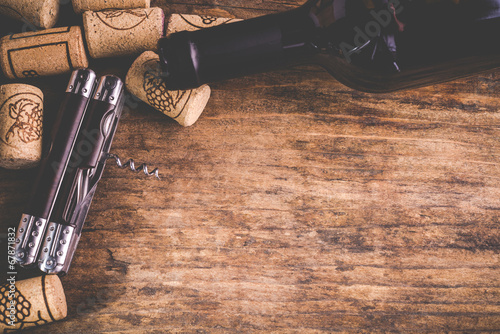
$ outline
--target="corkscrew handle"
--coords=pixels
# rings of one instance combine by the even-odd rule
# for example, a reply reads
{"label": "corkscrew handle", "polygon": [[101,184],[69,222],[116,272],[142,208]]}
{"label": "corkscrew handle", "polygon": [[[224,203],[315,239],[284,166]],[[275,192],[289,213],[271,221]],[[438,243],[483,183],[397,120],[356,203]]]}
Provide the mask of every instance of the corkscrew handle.
{"label": "corkscrew handle", "polygon": [[96,75],[92,70],[86,69],[74,71],[69,83],[55,123],[52,131],[49,152],[47,156],[44,160],[36,181],[26,212],[32,215],[45,218],[49,217],[61,182],[67,169],[69,160],[74,148],[81,125],[85,115],[86,108],[95,85]]}
{"label": "corkscrew handle", "polygon": [[51,217],[47,232],[44,238],[38,262],[39,269],[50,274],[65,274],[68,270],[79,241],[85,220],[98,183],[101,178],[109,151],[123,108],[122,100],[123,82],[115,76],[106,76],[101,78],[95,93],[90,102],[72,154],[69,170],[63,184]]}
{"label": "corkscrew handle", "polygon": [[[88,142],[91,148],[90,153],[83,157],[81,165],[82,168],[95,168],[103,153],[109,153],[110,142],[115,133],[111,131],[117,130],[113,126],[116,121],[117,124],[122,111],[122,107],[119,100],[123,89],[123,83],[118,77],[112,76],[107,76],[102,78],[93,100],[90,103],[88,114],[85,120],[85,124],[80,142]],[[110,139],[108,147],[104,147],[107,139]]]}
{"label": "corkscrew handle", "polygon": [[15,256],[19,264],[27,266],[35,263],[42,239],[47,223],[56,201],[62,183],[66,173],[68,165],[85,113],[88,102],[94,88],[96,76],[94,72],[88,69],[81,69],[73,72],[57,117],[50,139],[50,148],[47,155],[43,160],[24,214],[21,219],[16,238],[16,252]]}

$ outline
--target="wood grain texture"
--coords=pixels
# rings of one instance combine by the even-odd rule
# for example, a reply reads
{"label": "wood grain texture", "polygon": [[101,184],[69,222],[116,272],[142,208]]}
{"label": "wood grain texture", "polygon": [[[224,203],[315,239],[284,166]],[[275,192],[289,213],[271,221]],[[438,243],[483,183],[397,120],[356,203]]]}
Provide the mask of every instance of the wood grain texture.
{"label": "wood grain texture", "polygon": [[[222,333],[235,332],[311,333],[330,332],[484,332],[500,330],[500,71],[496,71],[449,83],[390,95],[364,94],[346,88],[315,67],[301,67],[215,84],[209,105],[197,124],[186,129],[144,104],[132,102],[125,111],[112,152],[160,168],[162,180],[147,179],[109,165],[100,184],[68,277],[63,278],[69,305],[68,320],[29,333]],[[242,17],[246,18],[295,7],[302,1],[191,1],[158,1],[153,4],[172,12]],[[0,227],[16,226],[36,170],[28,173],[0,170]],[[51,126],[50,108],[56,105],[67,78],[36,81],[46,94],[47,129]],[[133,59],[123,59],[121,63],[100,61],[91,65],[104,73],[125,74]]]}

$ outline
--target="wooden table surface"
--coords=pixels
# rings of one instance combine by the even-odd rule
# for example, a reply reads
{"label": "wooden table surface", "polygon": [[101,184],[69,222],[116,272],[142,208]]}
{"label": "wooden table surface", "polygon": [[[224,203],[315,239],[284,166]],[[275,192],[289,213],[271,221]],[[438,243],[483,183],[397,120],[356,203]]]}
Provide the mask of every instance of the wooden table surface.
{"label": "wooden table surface", "polygon": [[[343,86],[317,67],[300,67],[214,84],[212,98],[198,123],[186,129],[141,102],[127,106],[111,152],[160,168],[161,181],[124,171],[110,163],[100,184],[68,276],[62,278],[68,302],[69,314],[67,320],[27,332],[34,333],[193,333],[258,332],[291,333],[344,332],[409,332],[500,331],[500,70],[462,80],[396,94],[378,95],[359,93]],[[169,13],[190,13],[247,18],[297,7],[302,1],[217,0],[152,1]],[[0,171],[0,229],[16,226],[36,171]],[[45,131],[49,132],[68,76],[32,81],[46,94]],[[100,73],[115,73],[124,76],[133,59],[91,62]],[[66,4],[60,25],[79,22]],[[10,32],[16,26],[2,24],[2,36]],[[2,247],[6,249],[6,234],[2,234]]]}

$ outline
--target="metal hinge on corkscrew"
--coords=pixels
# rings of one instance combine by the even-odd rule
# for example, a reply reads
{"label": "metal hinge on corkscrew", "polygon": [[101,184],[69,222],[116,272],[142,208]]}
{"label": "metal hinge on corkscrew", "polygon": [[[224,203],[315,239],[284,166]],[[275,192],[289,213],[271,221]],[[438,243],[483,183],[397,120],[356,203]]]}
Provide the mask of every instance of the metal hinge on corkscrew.
{"label": "metal hinge on corkscrew", "polygon": [[50,274],[63,274],[67,273],[81,235],[82,229],[94,195],[108,159],[115,159],[119,167],[129,167],[134,171],[144,171],[146,175],[159,177],[157,168],[149,174],[147,165],[141,165],[137,170],[133,160],[129,160],[126,164],[122,164],[119,157],[109,152],[123,110],[123,82],[115,76],[103,76],[96,84],[96,74],[88,69],[81,69],[73,72],[65,97],[60,108],[51,138],[51,147],[47,156],[43,161],[27,208],[22,217],[17,231],[15,257],[18,263],[24,266],[37,265],[43,271]]}

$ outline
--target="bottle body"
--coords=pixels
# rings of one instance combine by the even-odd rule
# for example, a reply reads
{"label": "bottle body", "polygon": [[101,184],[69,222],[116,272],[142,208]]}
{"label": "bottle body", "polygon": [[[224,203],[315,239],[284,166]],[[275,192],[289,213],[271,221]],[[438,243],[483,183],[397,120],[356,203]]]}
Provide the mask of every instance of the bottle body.
{"label": "bottle body", "polygon": [[339,81],[355,89],[372,92],[386,92],[426,85],[450,80],[494,68],[500,67],[500,44],[497,37],[500,30],[500,0],[311,0],[301,7],[291,11],[193,32],[182,32],[160,41],[160,54],[169,89],[191,88],[202,84],[285,66],[303,63],[315,63],[322,66]]}

